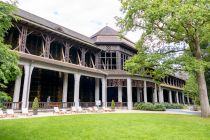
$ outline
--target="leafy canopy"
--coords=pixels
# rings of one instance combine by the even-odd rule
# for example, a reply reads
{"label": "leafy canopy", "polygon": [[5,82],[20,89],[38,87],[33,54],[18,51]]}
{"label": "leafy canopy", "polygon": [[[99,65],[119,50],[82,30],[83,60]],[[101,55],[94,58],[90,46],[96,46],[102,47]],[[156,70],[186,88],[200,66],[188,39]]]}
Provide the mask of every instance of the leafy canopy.
{"label": "leafy canopy", "polygon": [[8,3],[0,2],[0,100],[2,95],[2,98],[7,99],[5,98],[4,89],[5,89],[7,84],[11,81],[13,81],[15,80],[17,76],[21,74],[21,72],[18,66],[18,54],[10,49],[11,47],[10,45],[4,44],[4,37],[7,32],[7,31],[12,25],[12,20],[15,19],[14,13],[15,7],[15,6]]}
{"label": "leafy canopy", "polygon": [[148,75],[153,76],[154,80],[159,80],[167,75],[172,74],[178,71],[183,71],[192,72],[203,71],[207,68],[210,67],[210,63],[204,60],[199,56],[196,53],[201,45],[208,43],[210,36],[210,6],[208,0],[201,0],[199,1],[189,0],[131,0],[121,0],[122,6],[122,11],[125,15],[121,18],[117,17],[118,23],[121,28],[121,33],[125,33],[130,30],[141,29],[143,30],[143,34],[141,38],[137,43],[136,47],[139,53],[126,62],[125,68],[132,73],[139,73],[143,75]]}

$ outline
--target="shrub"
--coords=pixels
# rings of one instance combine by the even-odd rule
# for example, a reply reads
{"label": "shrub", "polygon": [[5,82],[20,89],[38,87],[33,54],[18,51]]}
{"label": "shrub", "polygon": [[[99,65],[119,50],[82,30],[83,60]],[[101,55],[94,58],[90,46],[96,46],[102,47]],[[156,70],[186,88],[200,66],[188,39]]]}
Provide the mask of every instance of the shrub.
{"label": "shrub", "polygon": [[4,102],[11,101],[12,99],[8,94],[0,91],[0,108],[4,109],[6,107],[3,106]]}
{"label": "shrub", "polygon": [[146,103],[135,103],[134,106],[135,109],[140,110],[156,111],[165,111],[166,109],[165,105],[164,104],[160,104]]}
{"label": "shrub", "polygon": [[34,115],[36,115],[39,107],[39,102],[37,97],[36,96],[33,102],[32,107]]}
{"label": "shrub", "polygon": [[134,108],[138,110],[142,110],[155,111],[165,111],[166,108],[165,107],[163,104],[159,104],[145,103],[136,103],[135,105],[134,103]]}
{"label": "shrub", "polygon": [[134,105],[134,109],[141,110],[157,111],[165,111],[167,109],[183,109],[185,106],[181,104],[176,104],[164,103],[160,104],[156,103],[158,104],[146,103],[135,103]]}
{"label": "shrub", "polygon": [[150,111],[154,110],[154,105],[151,103],[146,103],[141,105],[141,110],[149,110],[147,111],[151,110]]}
{"label": "shrub", "polygon": [[178,104],[173,104],[167,103],[163,103],[163,104],[166,108],[167,109],[183,109],[184,107],[184,105]]}
{"label": "shrub", "polygon": [[134,109],[138,109],[139,102],[136,102],[134,105]]}
{"label": "shrub", "polygon": [[111,107],[111,109],[115,109],[115,104],[114,100],[112,100]]}
{"label": "shrub", "polygon": [[165,111],[166,109],[166,107],[162,104],[154,104],[154,107],[155,111]]}

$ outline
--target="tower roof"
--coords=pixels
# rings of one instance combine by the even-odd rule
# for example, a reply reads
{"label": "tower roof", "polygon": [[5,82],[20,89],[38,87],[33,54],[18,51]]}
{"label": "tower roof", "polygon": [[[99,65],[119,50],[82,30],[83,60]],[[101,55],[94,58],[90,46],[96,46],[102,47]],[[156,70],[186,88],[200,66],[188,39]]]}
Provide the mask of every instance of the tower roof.
{"label": "tower roof", "polygon": [[135,49],[134,44],[134,43],[125,37],[120,37],[120,36],[117,31],[112,28],[108,26],[105,26],[105,27],[98,31],[98,32],[91,36],[91,40],[92,39],[94,40],[96,44],[113,44],[122,45],[131,49]]}
{"label": "tower roof", "polygon": [[93,38],[97,36],[118,36],[118,32],[112,28],[108,26],[106,26],[100,30],[92,36],[90,37]]}

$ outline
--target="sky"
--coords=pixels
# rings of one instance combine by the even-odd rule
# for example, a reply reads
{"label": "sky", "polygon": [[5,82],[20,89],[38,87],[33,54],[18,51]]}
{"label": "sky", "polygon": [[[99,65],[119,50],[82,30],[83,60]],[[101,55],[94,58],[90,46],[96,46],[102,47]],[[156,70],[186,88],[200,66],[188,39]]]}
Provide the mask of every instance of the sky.
{"label": "sky", "polygon": [[[122,14],[120,10],[120,1],[118,0],[18,0],[18,7],[29,12],[46,19],[63,26],[80,33],[89,37],[101,29],[105,26],[109,26],[117,30],[119,30],[120,29],[116,26],[116,22],[115,17],[118,16],[122,16]],[[125,36],[129,39],[134,42],[135,42],[140,38],[141,32],[139,31],[135,31],[137,32],[130,32]]]}

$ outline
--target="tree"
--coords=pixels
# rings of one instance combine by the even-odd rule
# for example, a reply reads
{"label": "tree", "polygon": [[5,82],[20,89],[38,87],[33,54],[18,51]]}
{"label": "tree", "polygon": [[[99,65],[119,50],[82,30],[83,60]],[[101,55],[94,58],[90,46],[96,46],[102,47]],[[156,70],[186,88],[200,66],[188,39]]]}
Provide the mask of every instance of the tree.
{"label": "tree", "polygon": [[185,95],[189,96],[192,100],[193,98],[194,104],[200,104],[199,99],[198,89],[198,85],[196,81],[196,77],[194,73],[190,73],[185,85],[184,86],[184,91],[183,91]]}
{"label": "tree", "polygon": [[35,97],[33,103],[32,104],[33,114],[36,115],[37,115],[39,106],[39,101],[37,97]]}
{"label": "tree", "polygon": [[[205,70],[209,67],[209,63],[202,58],[201,46],[209,42],[210,34],[210,4],[208,0],[201,0],[197,1],[193,0],[121,0],[123,16],[119,18],[117,16],[118,24],[121,28],[121,34],[131,30],[140,29],[144,30],[140,40],[136,45],[139,51],[137,55],[136,55],[127,62],[126,67],[131,73],[141,73],[149,75],[156,79],[160,79],[169,74],[172,74],[177,71],[183,71],[191,73],[195,73],[198,84],[198,88],[201,106],[201,117],[207,117],[210,112],[208,100],[206,83],[204,74]],[[181,45],[175,45],[181,42]]]}
{"label": "tree", "polygon": [[5,91],[4,89],[6,88],[8,83],[15,80],[17,76],[21,74],[21,72],[18,66],[18,54],[10,49],[11,47],[10,45],[4,44],[4,37],[7,32],[7,31],[12,25],[12,20],[16,19],[14,15],[15,6],[14,3],[10,4],[8,3],[0,2],[0,99],[4,99],[3,101],[7,101],[5,99],[10,99],[9,97],[5,97],[8,95],[3,91]]}
{"label": "tree", "polygon": [[115,109],[115,104],[114,100],[112,100],[111,105],[111,109],[115,110],[113,109]]}

